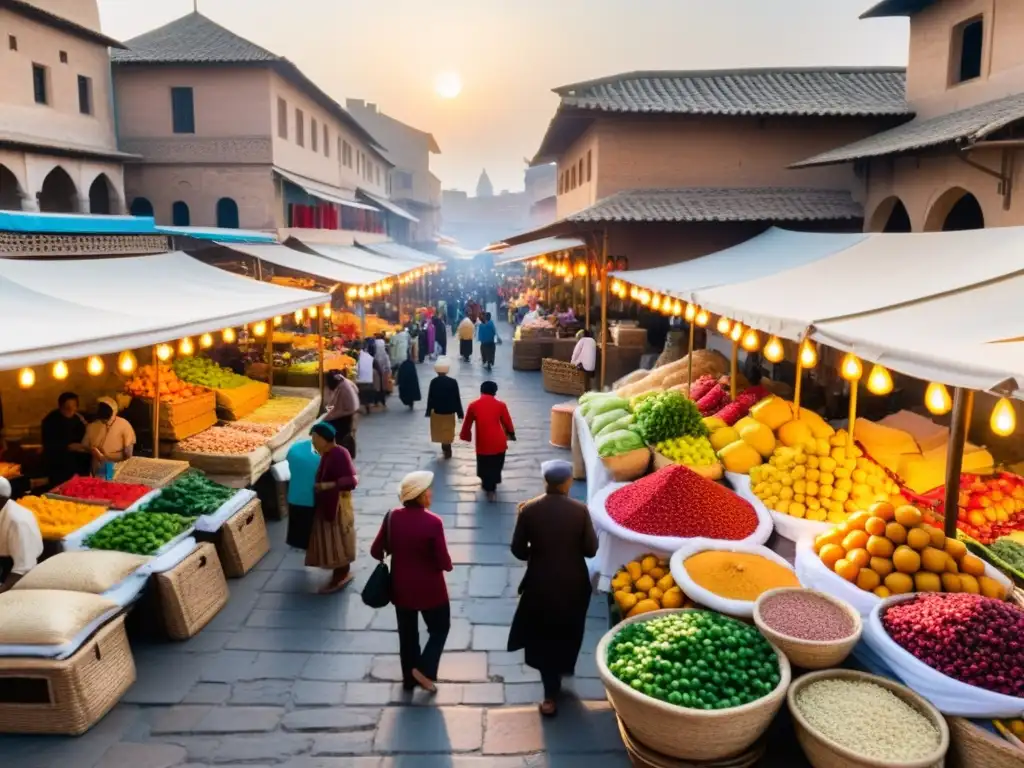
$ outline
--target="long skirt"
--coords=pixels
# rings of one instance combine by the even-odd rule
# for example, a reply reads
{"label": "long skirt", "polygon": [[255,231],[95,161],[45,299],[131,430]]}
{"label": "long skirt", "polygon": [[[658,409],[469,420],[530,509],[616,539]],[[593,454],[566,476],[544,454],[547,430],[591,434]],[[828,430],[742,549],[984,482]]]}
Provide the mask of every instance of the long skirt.
{"label": "long skirt", "polygon": [[496,490],[497,485],[501,483],[502,479],[501,475],[505,460],[506,452],[501,452],[503,453],[490,455],[477,455],[477,476],[480,478],[483,490],[488,492]]}
{"label": "long skirt", "polygon": [[473,343],[471,339],[469,340],[460,340],[460,356],[464,358],[469,358],[472,356],[473,348]]}
{"label": "long skirt", "polygon": [[356,556],[356,540],[354,510],[350,492],[341,492],[339,496],[338,507],[334,520],[328,521],[318,515],[314,516],[305,562],[305,566],[327,569],[341,568],[353,562]]}
{"label": "long skirt", "polygon": [[573,675],[585,633],[586,617],[590,601],[590,590],[585,585],[581,588],[572,588],[567,592],[561,592],[552,600],[548,590],[542,588],[526,589],[522,592],[510,629],[507,650],[511,652],[525,649],[524,661],[529,666],[540,671],[561,675]]}
{"label": "long skirt", "polygon": [[442,414],[432,413],[430,417],[430,433],[432,442],[450,445],[454,442],[456,430],[456,414]]}

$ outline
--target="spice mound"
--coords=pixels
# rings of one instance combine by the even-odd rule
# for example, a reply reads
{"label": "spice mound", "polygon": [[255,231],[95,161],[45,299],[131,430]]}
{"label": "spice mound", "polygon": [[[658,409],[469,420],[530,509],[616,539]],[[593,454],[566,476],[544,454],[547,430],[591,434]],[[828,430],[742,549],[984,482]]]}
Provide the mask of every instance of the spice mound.
{"label": "spice mound", "polygon": [[799,586],[799,581],[793,571],[760,555],[747,553],[710,550],[688,557],[683,564],[691,579],[699,586],[723,598],[752,602],[765,592],[775,588]]}
{"label": "spice mound", "polygon": [[679,464],[664,468],[608,495],[605,507],[610,517],[624,527],[642,534],[685,538],[700,537],[729,540],[741,540],[753,534],[758,524],[758,518],[752,506],[729,490]]}
{"label": "spice mound", "polygon": [[872,682],[859,680],[823,679],[809,684],[798,693],[795,699],[799,712],[815,731],[856,754],[886,763],[907,762],[923,759],[931,755],[940,745],[941,737],[933,723],[918,710],[887,689]]}
{"label": "spice mound", "polygon": [[779,593],[764,600],[759,604],[761,618],[765,625],[782,635],[803,640],[823,642],[845,640],[855,632],[854,620],[848,612],[835,603],[809,591]]}
{"label": "spice mound", "polygon": [[756,628],[713,612],[691,610],[628,625],[617,634],[609,645],[607,663],[612,675],[636,691],[667,703],[691,709],[714,710],[741,706],[766,696],[780,684],[780,672],[776,652]]}
{"label": "spice mound", "polygon": [[896,643],[933,669],[962,682],[991,691],[1017,697],[1024,697],[1024,611],[1006,602],[967,593],[947,594],[921,594],[889,607],[882,617],[883,628]]}

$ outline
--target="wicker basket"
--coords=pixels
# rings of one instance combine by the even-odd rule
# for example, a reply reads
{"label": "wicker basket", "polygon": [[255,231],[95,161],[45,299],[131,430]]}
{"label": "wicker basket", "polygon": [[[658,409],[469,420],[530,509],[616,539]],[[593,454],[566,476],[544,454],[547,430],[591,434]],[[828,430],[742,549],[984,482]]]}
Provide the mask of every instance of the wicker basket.
{"label": "wicker basket", "polygon": [[[801,587],[785,587],[767,591],[761,594],[754,604],[753,619],[756,626],[769,641],[784,652],[793,666],[808,670],[819,670],[839,666],[849,655],[861,637],[863,626],[859,612],[843,600],[815,590],[807,590]],[[779,633],[765,624],[760,612],[761,604],[772,596],[787,592],[806,592],[812,594],[837,606],[846,612],[853,622],[854,631],[848,638],[837,641],[818,641],[801,639]]]}
{"label": "wicker basket", "polygon": [[[692,466],[686,465],[688,469],[702,476],[715,481],[721,479],[724,473],[724,467],[719,461],[713,464],[704,466]],[[669,466],[673,466],[677,463],[656,451],[653,451],[653,470],[656,471]]]}
{"label": "wicker basket", "polygon": [[169,637],[176,640],[186,640],[198,634],[219,612],[227,602],[229,595],[227,583],[215,546],[207,542],[198,544],[191,554],[171,570],[155,575],[164,626]]}
{"label": "wicker basket", "polygon": [[[926,700],[909,689],[889,679],[853,670],[834,669],[809,673],[797,679],[789,689],[787,699],[798,741],[813,768],[942,768],[950,742],[949,730],[941,714]],[[924,759],[910,762],[879,761],[854,753],[813,729],[805,719],[796,704],[796,698],[801,690],[810,683],[825,679],[835,679],[870,682],[885,688],[916,709],[934,725],[940,734],[940,744],[933,753]]]}
{"label": "wicker basket", "polygon": [[541,365],[543,380],[543,388],[549,393],[576,396],[582,395],[587,389],[587,378],[585,373],[570,363],[550,358],[544,358]]}
{"label": "wicker basket", "polygon": [[553,353],[553,340],[526,339],[513,341],[512,362],[514,370],[533,371],[538,371],[542,369],[542,360]]}
{"label": "wicker basket", "polygon": [[1006,740],[979,727],[967,719],[950,716],[947,720],[950,733],[950,746],[947,763],[950,768],[1021,768],[1024,764],[1024,752],[1010,744]]}
{"label": "wicker basket", "polygon": [[136,670],[125,630],[123,613],[103,626],[70,657],[64,660],[24,657],[0,657],[0,690],[7,693],[0,705],[0,733],[79,735],[86,732],[113,708],[136,679]]}
{"label": "wicker basket", "polygon": [[694,762],[677,759],[658,753],[635,739],[626,727],[621,718],[617,716],[617,721],[621,738],[632,763],[636,768],[749,768],[757,763],[765,753],[767,741],[763,738],[743,753],[722,760]]}
{"label": "wicker basket", "polygon": [[659,701],[636,692],[613,676],[607,666],[608,646],[625,625],[686,611],[691,609],[651,611],[626,619],[603,636],[596,650],[598,670],[609,700],[632,735],[649,748],[667,756],[694,761],[718,760],[742,753],[751,747],[764,733],[781,707],[791,678],[790,666],[784,654],[776,648],[781,680],[772,692],[759,700],[734,708],[710,711],[689,709]]}
{"label": "wicker basket", "polygon": [[116,465],[114,479],[118,482],[145,485],[155,488],[165,487],[189,469],[189,462],[163,459],[156,459],[140,457],[132,457]]}
{"label": "wicker basket", "polygon": [[225,575],[229,578],[240,578],[249,572],[269,552],[270,544],[260,502],[256,497],[234,515],[228,519],[215,536],[216,547]]}
{"label": "wicker basket", "polygon": [[552,406],[550,414],[550,444],[554,447],[571,449],[573,426],[573,416],[578,403],[573,400]]}
{"label": "wicker basket", "polygon": [[650,465],[651,455],[650,449],[645,446],[619,455],[602,458],[601,460],[612,480],[616,482],[626,482],[638,479],[646,474]]}

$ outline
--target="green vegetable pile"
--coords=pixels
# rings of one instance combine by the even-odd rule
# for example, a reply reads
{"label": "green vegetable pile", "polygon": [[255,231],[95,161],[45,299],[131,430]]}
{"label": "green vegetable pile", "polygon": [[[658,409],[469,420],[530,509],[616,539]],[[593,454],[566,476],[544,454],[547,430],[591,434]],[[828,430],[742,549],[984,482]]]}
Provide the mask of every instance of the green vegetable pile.
{"label": "green vegetable pile", "polygon": [[669,390],[647,398],[638,403],[634,411],[635,421],[634,427],[647,444],[653,444],[683,436],[707,437],[708,430],[695,403],[676,390]]}
{"label": "green vegetable pile", "polygon": [[773,649],[756,628],[711,611],[686,611],[628,625],[617,634],[609,646],[607,664],[615,677],[635,690],[655,699],[686,708],[708,710],[736,707],[755,701],[772,692],[780,682],[778,659]]}
{"label": "green vegetable pile", "polygon": [[253,380],[235,373],[229,369],[222,367],[207,357],[183,357],[175,360],[173,364],[173,371],[181,380],[213,389],[233,389],[246,385]]}
{"label": "green vegetable pile", "polygon": [[143,506],[139,511],[172,514],[192,518],[213,513],[235,494],[235,490],[216,483],[199,472],[189,472],[163,489],[157,497]]}
{"label": "green vegetable pile", "polygon": [[141,555],[151,555],[168,542],[191,527],[195,520],[172,514],[137,511],[128,513],[113,520],[98,531],[87,538],[84,544],[91,549],[112,550]]}
{"label": "green vegetable pile", "polygon": [[1005,537],[997,540],[989,545],[988,549],[1000,559],[1019,574],[1024,574],[1024,545],[1010,538]]}

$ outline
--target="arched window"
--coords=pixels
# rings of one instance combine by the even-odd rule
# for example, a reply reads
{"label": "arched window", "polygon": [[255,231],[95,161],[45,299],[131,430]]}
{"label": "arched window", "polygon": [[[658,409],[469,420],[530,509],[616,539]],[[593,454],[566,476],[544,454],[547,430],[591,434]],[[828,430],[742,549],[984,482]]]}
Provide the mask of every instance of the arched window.
{"label": "arched window", "polygon": [[154,209],[152,204],[146,197],[135,197],[130,204],[130,215],[140,217],[154,217]]}
{"label": "arched window", "polygon": [[0,165],[0,210],[12,210],[17,211],[22,209],[21,194],[21,188],[17,179],[14,175],[6,166]]}
{"label": "arched window", "polygon": [[188,205],[182,201],[175,201],[172,206],[172,224],[175,226],[190,226],[190,211]]}
{"label": "arched window", "polygon": [[217,204],[216,212],[217,216],[217,226],[221,228],[227,228],[234,229],[239,228],[239,212],[237,204],[232,198],[225,197],[220,199]]}
{"label": "arched window", "polygon": [[77,188],[71,178],[64,169],[58,166],[47,175],[43,183],[39,196],[39,203],[41,212],[56,213],[73,213],[78,212]]}
{"label": "arched window", "polygon": [[105,174],[100,174],[93,182],[89,190],[90,213],[108,215],[112,213],[112,186]]}
{"label": "arched window", "polygon": [[936,199],[928,214],[925,228],[927,232],[946,231],[955,231],[981,229],[985,227],[985,219],[983,211],[977,198],[965,189],[961,187],[952,187]]}

